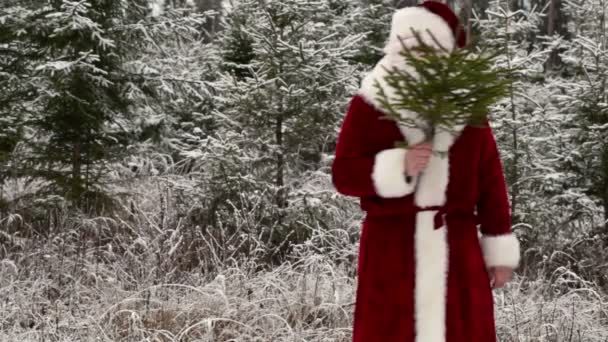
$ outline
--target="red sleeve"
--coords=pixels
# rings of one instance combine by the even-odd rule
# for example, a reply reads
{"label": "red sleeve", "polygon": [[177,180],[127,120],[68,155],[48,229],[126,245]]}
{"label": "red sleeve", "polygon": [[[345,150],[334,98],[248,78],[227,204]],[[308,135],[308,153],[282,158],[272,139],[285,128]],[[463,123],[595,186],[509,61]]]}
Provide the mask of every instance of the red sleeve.
{"label": "red sleeve", "polygon": [[364,102],[360,97],[356,96],[351,102],[339,132],[334,160],[332,164],[332,181],[337,191],[345,195],[358,197],[375,196],[390,198],[405,196],[413,192],[416,179],[412,178],[406,181],[405,172],[405,161],[406,148],[392,148],[394,141],[386,137],[395,136],[394,130],[398,131],[395,123],[379,120],[378,112]]}
{"label": "red sleeve", "polygon": [[483,129],[482,143],[479,168],[479,199],[477,208],[482,236],[481,242],[487,266],[507,266],[515,268],[519,262],[520,255],[519,242],[511,230],[511,217],[510,206],[504,174],[495,138],[492,130],[489,126]]}

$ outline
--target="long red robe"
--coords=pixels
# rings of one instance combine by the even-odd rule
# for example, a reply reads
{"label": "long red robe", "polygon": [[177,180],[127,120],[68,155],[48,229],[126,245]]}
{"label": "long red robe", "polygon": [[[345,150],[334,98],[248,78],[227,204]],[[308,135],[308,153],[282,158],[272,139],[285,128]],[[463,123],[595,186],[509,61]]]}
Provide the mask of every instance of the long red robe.
{"label": "long red robe", "polygon": [[[494,266],[516,267],[519,261],[519,243],[511,228],[509,203],[500,158],[491,128],[463,126],[450,130],[439,127],[432,139],[434,151],[448,151],[447,156],[433,155],[423,173],[411,179],[406,179],[404,160],[406,149],[395,147],[394,142],[406,140],[411,146],[425,139],[422,130],[381,118],[385,115],[376,101],[375,81],[381,81],[386,67],[408,67],[399,64],[398,59],[388,53],[364,80],[358,94],[353,97],[339,134],[332,169],[332,182],[341,194],[360,197],[361,208],[366,212],[361,233],[353,342],[496,342],[491,285],[487,268]],[[434,24],[430,27],[440,38],[444,27]],[[402,116],[417,119],[416,113],[404,112]],[[430,22],[416,13],[426,26]]]}

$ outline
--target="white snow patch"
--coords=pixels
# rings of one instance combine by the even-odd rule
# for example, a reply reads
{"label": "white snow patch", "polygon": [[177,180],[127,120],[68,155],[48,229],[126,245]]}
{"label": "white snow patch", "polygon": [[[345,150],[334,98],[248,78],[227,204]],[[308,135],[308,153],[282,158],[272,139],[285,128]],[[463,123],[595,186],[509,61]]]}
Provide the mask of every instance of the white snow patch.
{"label": "white snow patch", "polygon": [[151,15],[155,17],[162,15],[164,11],[164,8],[165,0],[156,0],[151,3],[151,7],[152,11]]}

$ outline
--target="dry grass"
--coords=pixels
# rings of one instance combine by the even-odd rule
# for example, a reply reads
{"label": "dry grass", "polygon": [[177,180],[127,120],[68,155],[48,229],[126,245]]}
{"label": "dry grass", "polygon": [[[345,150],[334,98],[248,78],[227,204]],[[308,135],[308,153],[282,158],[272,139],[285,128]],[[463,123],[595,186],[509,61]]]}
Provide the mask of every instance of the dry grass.
{"label": "dry grass", "polygon": [[[335,209],[335,222],[324,222],[336,228],[330,230],[311,226],[309,239],[293,248],[291,254],[279,265],[269,268],[261,263],[256,253],[239,258],[221,252],[227,247],[187,225],[171,193],[159,185],[139,184],[142,194],[129,218],[84,218],[60,210],[54,214],[58,228],[46,235],[29,234],[27,238],[20,237],[13,225],[20,220],[13,215],[11,225],[6,219],[0,229],[3,246],[0,255],[0,341],[156,341],[160,342],[187,341],[294,341],[350,342],[355,288],[356,236],[359,228],[356,203],[343,203],[344,207]],[[608,298],[593,284],[582,279],[565,266],[546,279],[542,275],[531,279],[518,277],[507,289],[496,291],[497,327],[500,341],[577,341],[608,342]],[[197,258],[196,266],[185,269],[187,258]],[[251,219],[242,212],[238,219],[245,223]]]}
{"label": "dry grass", "polygon": [[271,271],[254,273],[247,271],[247,266],[226,269],[214,279],[210,280],[199,274],[194,273],[180,284],[139,285],[121,281],[119,271],[99,268],[97,280],[88,282],[84,272],[69,276],[57,270],[46,273],[29,273],[34,279],[24,279],[27,272],[18,270],[16,274],[2,277],[0,292],[2,299],[0,341],[67,341],[73,339],[86,341],[100,339],[110,341],[347,341],[350,334],[354,280],[344,275],[344,271],[334,267],[326,257],[318,256],[306,259],[297,264],[285,264]]}

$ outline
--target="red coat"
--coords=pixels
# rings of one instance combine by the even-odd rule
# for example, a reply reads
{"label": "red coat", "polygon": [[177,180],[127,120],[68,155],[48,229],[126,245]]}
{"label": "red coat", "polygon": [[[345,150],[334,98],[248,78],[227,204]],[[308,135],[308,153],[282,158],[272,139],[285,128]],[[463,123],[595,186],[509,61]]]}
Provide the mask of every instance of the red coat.
{"label": "red coat", "polygon": [[[398,60],[388,54],[364,80],[358,93],[352,100],[340,130],[332,170],[332,182],[341,194],[359,197],[361,206],[366,213],[361,232],[353,342],[496,342],[492,292],[487,268],[493,266],[509,266],[515,268],[519,261],[519,242],[511,232],[509,203],[501,164],[491,127],[457,127],[454,132],[439,128],[432,140],[435,151],[448,151],[447,156],[433,155],[425,171],[408,182],[404,174],[405,149],[393,147],[395,142],[406,140],[411,146],[425,139],[419,128],[401,126],[384,118],[375,98],[374,80],[380,80],[386,66],[395,66]],[[403,116],[416,119],[416,113],[404,112]]]}

